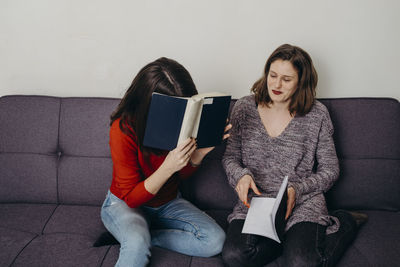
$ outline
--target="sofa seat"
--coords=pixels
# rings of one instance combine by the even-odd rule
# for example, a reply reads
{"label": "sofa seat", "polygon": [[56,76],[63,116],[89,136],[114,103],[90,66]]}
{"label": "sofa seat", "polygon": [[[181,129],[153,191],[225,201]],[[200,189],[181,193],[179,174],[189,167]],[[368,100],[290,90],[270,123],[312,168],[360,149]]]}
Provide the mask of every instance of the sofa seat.
{"label": "sofa seat", "polygon": [[[396,211],[394,212],[386,211],[366,210],[362,212],[368,213],[368,222],[360,228],[356,239],[343,256],[338,267],[343,266],[355,266],[359,267],[376,266],[393,266],[393,259],[400,258],[400,248],[399,244],[400,236],[400,212]],[[388,246],[388,240],[393,240],[392,244]],[[379,254],[379,258],[375,256]]]}
{"label": "sofa seat", "polygon": [[97,237],[106,230],[101,220],[100,215],[100,207],[96,206],[72,205],[59,205],[55,210],[52,216],[49,220],[44,229],[43,234],[50,234],[65,233],[86,236],[94,243]]}
{"label": "sofa seat", "polygon": [[85,266],[90,267],[101,266],[103,259],[107,252],[108,248],[104,247],[96,248],[92,246],[93,242],[93,238],[86,235],[66,233],[54,233],[52,234],[44,234],[36,237],[27,245],[17,258],[12,266]]}
{"label": "sofa seat", "polygon": [[[105,230],[100,217],[100,209],[111,183],[112,165],[109,148],[109,117],[121,99],[88,97],[67,98],[44,96],[2,96],[0,100],[0,266],[14,267],[19,266],[61,267],[114,266],[118,258],[120,245],[93,247],[94,242]],[[330,112],[335,131],[333,136],[340,164],[340,178],[326,196],[329,209],[364,210],[369,216],[369,220],[363,225],[354,241],[339,262],[338,267],[385,267],[400,266],[400,147],[400,104],[398,100],[386,98],[344,98],[340,99],[320,99]],[[237,195],[228,183],[221,162],[225,147],[224,143],[214,149],[204,160],[200,168],[193,176],[182,183],[180,189],[183,196],[212,217],[226,230],[228,226],[226,219],[237,201]],[[192,257],[153,246],[150,267],[224,267],[220,254],[210,258]],[[279,258],[266,267],[283,267],[282,262]]]}
{"label": "sofa seat", "polygon": [[0,204],[0,228],[30,233],[37,235],[41,234],[47,222],[51,217],[57,206],[56,204],[28,204],[16,203],[12,204],[6,203],[8,204]]}

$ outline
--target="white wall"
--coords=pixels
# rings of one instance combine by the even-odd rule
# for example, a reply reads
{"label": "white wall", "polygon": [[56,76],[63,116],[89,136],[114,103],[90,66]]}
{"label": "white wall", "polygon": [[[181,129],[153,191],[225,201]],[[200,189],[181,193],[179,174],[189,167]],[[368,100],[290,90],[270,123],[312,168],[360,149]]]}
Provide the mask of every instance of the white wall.
{"label": "white wall", "polygon": [[260,77],[265,62],[270,53],[280,44],[289,43],[297,45],[309,52],[315,63],[320,79],[318,97],[392,97],[400,99],[400,88],[398,84],[400,53],[400,0],[293,0],[265,1],[237,0],[148,0],[144,1],[120,0],[0,0],[0,95],[15,94],[35,94],[65,96],[90,96],[121,97],[140,68],[159,57],[164,56],[176,59],[189,70],[200,92],[215,91],[231,92],[235,98],[247,95],[253,82]]}

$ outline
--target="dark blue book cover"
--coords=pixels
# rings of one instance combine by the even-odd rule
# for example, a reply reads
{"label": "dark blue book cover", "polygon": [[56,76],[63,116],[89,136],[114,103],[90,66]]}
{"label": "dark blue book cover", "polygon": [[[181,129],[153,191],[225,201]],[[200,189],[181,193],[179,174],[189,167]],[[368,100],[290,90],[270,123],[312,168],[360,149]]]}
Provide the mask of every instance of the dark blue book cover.
{"label": "dark blue book cover", "polygon": [[[231,96],[227,96],[219,94],[211,96],[207,94],[193,96],[193,99],[176,97],[153,93],[148,114],[143,144],[145,146],[169,151],[175,149],[178,143],[190,137],[197,138],[197,144],[198,148],[209,147],[219,145],[222,141],[230,104]],[[183,123],[186,125],[185,130],[181,132]],[[201,110],[200,119],[198,121],[199,114]],[[188,104],[191,108],[187,109]],[[197,133],[194,129],[198,128]]]}
{"label": "dark blue book cover", "polygon": [[143,145],[164,150],[173,150],[177,145],[178,140],[188,100],[183,98],[173,97],[160,94],[153,94],[148,114]]}
{"label": "dark blue book cover", "polygon": [[197,144],[198,148],[210,147],[215,146],[221,144],[228,115],[231,98],[231,96],[218,96],[216,97],[208,97],[204,99],[204,100],[197,138]]}

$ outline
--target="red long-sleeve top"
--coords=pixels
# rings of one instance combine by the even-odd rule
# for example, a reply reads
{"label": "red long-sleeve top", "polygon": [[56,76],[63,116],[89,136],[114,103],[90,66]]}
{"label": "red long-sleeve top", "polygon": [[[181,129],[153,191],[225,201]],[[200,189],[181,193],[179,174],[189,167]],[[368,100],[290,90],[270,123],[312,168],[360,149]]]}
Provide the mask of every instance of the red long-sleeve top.
{"label": "red long-sleeve top", "polygon": [[128,207],[135,208],[144,205],[154,207],[160,206],[168,202],[176,197],[180,180],[189,177],[197,169],[189,164],[171,177],[162,187],[155,196],[147,191],[144,185],[144,180],[151,175],[158,169],[165,159],[168,152],[167,151],[161,155],[151,154],[145,158],[139,147],[137,138],[134,132],[128,135],[122,132],[119,126],[120,119],[116,119],[113,123],[110,129],[110,146],[113,165],[113,177],[110,191],[116,196],[127,203]]}

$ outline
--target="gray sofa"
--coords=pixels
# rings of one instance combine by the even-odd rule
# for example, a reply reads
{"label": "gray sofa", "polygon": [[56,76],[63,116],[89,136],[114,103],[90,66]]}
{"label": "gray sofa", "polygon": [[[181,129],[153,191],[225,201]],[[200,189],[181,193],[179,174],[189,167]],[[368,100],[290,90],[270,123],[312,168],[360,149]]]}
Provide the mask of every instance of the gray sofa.
{"label": "gray sofa", "polygon": [[[5,96],[0,98],[0,266],[113,266],[118,257],[119,245],[93,247],[93,243],[105,230],[100,219],[100,207],[111,181],[112,167],[108,143],[109,116],[118,104],[119,99],[99,98],[63,98],[43,96]],[[340,262],[338,266],[400,266],[400,105],[397,100],[386,98],[349,98],[345,99],[320,99],[329,109],[335,129],[334,136],[341,167],[340,179],[326,195],[330,209],[338,208],[364,210],[369,216],[369,220],[360,230],[357,237]],[[184,196],[213,217],[225,230],[227,226],[226,218],[236,201],[235,193],[228,185],[220,161],[225,148],[221,145],[208,155],[198,172],[183,184],[181,190]],[[191,257],[155,247],[152,251],[151,266],[223,266],[220,255],[210,258]],[[267,266],[281,266],[279,259]]]}

